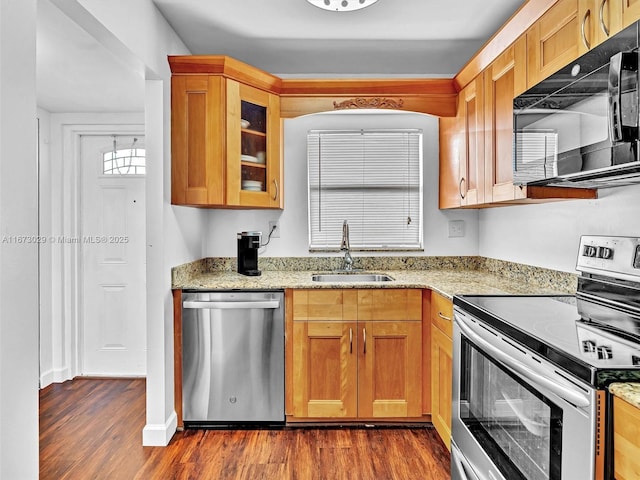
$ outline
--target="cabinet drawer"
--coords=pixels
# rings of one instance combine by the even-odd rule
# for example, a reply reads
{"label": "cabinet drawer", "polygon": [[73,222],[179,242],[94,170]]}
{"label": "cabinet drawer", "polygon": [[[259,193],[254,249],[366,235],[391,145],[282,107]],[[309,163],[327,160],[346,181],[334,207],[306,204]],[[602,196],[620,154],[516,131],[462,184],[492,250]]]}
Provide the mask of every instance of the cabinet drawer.
{"label": "cabinet drawer", "polygon": [[422,297],[421,290],[415,289],[368,289],[364,290],[358,290],[358,320],[400,321],[411,320],[418,321],[422,319]]}
{"label": "cabinet drawer", "polygon": [[357,320],[357,290],[318,289],[316,290],[293,290],[293,321],[346,320]]}
{"label": "cabinet drawer", "polygon": [[435,292],[432,292],[431,305],[431,314],[432,324],[436,326],[450,338],[452,338],[453,304],[451,300]]}

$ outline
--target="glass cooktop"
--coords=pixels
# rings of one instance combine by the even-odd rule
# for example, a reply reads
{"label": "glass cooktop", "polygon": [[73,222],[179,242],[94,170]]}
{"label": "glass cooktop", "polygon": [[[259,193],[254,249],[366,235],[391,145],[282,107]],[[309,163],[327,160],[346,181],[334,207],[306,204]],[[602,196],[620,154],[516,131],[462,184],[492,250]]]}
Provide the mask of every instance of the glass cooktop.
{"label": "glass cooktop", "polygon": [[[604,307],[585,305],[583,300],[571,295],[558,296],[508,295],[503,296],[487,295],[469,296],[454,296],[454,305],[468,312],[572,374],[600,388],[614,381],[639,380],[640,375],[640,322],[630,319],[619,312]],[[607,315],[619,319],[620,329],[603,326],[589,319],[585,312],[597,312],[600,318]]]}

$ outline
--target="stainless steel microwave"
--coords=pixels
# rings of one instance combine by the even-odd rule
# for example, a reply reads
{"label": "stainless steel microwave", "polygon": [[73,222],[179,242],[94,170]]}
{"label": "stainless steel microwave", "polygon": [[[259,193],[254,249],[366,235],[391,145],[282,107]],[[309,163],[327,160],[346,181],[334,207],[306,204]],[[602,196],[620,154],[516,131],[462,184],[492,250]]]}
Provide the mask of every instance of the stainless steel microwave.
{"label": "stainless steel microwave", "polygon": [[514,99],[514,183],[520,185],[547,185],[598,188],[640,183],[639,130],[640,119],[639,98],[639,24],[635,23]]}

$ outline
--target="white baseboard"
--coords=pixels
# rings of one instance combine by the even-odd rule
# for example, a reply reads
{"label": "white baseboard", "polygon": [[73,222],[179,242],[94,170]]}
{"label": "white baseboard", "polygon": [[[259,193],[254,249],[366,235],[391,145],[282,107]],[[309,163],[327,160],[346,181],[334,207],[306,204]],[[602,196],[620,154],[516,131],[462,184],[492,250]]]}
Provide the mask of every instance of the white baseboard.
{"label": "white baseboard", "polygon": [[71,370],[67,367],[60,369],[55,369],[52,371],[53,375],[53,382],[51,383],[62,383],[73,378],[73,375],[71,374]]}
{"label": "white baseboard", "polygon": [[174,410],[164,424],[146,424],[142,432],[143,440],[143,446],[167,446],[172,437],[176,431],[177,427],[177,416]]}
{"label": "white baseboard", "polygon": [[42,372],[40,375],[40,388],[42,389],[54,383],[54,374],[53,370],[50,370],[46,372]]}

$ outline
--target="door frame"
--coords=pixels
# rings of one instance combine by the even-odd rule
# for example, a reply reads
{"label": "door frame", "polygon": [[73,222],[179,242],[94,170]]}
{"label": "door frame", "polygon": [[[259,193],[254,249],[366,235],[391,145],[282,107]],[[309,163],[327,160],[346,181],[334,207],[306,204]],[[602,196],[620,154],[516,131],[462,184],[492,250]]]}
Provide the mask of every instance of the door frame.
{"label": "door frame", "polygon": [[[82,370],[82,326],[81,317],[83,296],[82,259],[81,243],[74,241],[81,238],[81,174],[80,170],[81,156],[81,137],[87,135],[145,135],[145,126],[143,121],[134,121],[131,114],[122,114],[123,122],[92,124],[62,124],[61,162],[60,195],[62,218],[60,225],[52,225],[54,241],[50,243],[52,261],[51,265],[41,265],[41,268],[51,269],[52,287],[52,321],[54,358],[58,358],[58,365],[63,368],[56,370],[54,364],[53,382],[61,382],[71,379],[80,374]],[[57,264],[60,270],[59,276],[53,268]],[[54,198],[56,187],[52,184],[52,191]],[[60,299],[61,305],[56,305],[56,297]]]}

